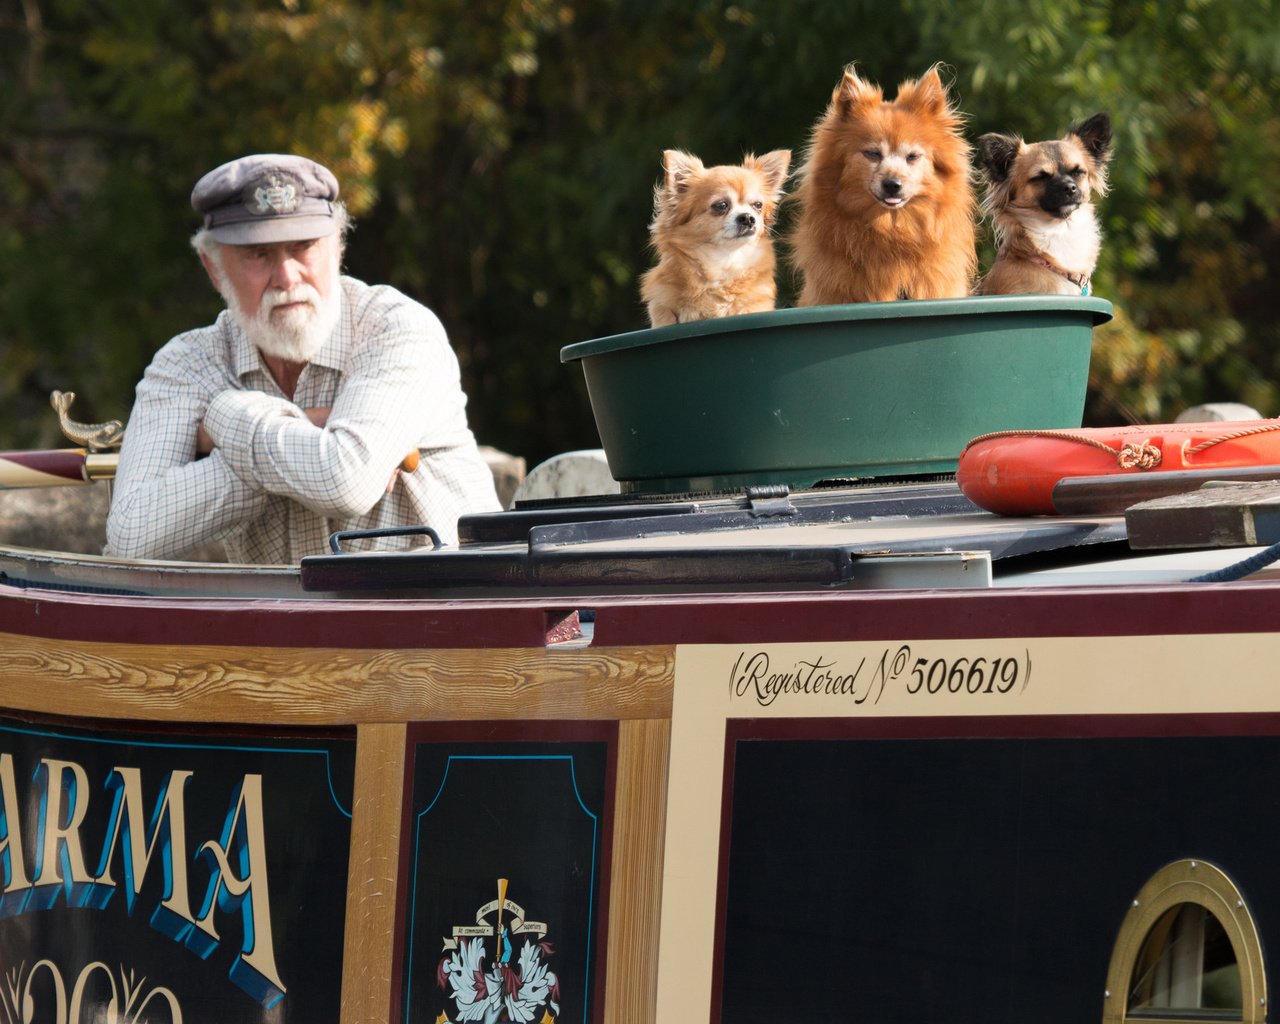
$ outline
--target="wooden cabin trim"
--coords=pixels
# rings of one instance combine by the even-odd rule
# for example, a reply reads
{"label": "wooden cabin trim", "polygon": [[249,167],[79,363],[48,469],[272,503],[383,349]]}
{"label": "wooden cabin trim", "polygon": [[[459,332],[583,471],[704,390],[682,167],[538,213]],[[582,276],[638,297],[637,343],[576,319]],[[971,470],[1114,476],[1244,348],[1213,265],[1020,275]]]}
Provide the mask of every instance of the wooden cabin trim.
{"label": "wooden cabin trim", "polygon": [[389,1021],[396,972],[394,958],[397,947],[398,880],[400,869],[402,806],[405,795],[406,727],[403,723],[363,725],[358,729],[343,959],[343,973],[340,1024],[384,1024]]}
{"label": "wooden cabin trim", "polygon": [[655,1024],[657,971],[668,770],[671,723],[667,720],[633,720],[620,723],[614,822],[608,934],[609,967],[605,990],[605,1020],[611,1024]]}
{"label": "wooden cabin trim", "polygon": [[0,672],[6,709],[71,717],[156,721],[321,726],[439,720],[650,719],[670,717],[675,651],[673,646],[571,649],[523,648],[366,651],[361,649],[144,645],[58,640],[0,632]]}

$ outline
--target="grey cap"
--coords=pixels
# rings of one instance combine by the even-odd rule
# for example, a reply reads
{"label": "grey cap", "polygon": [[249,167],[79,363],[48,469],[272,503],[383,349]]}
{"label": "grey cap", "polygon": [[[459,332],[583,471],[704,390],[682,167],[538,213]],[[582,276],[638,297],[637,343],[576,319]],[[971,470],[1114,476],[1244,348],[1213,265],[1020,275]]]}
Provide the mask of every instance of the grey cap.
{"label": "grey cap", "polygon": [[204,219],[204,227],[215,240],[229,244],[255,244],[307,240],[332,234],[339,228],[335,210],[339,189],[337,180],[327,168],[309,159],[294,155],[256,154],[239,158],[210,171],[199,180],[192,191],[191,205]]}

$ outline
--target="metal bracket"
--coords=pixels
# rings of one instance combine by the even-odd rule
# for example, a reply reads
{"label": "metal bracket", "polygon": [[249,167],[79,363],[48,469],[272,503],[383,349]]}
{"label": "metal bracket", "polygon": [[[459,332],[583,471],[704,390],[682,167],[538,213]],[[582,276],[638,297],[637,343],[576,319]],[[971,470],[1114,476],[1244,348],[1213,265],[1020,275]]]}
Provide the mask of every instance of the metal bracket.
{"label": "metal bracket", "polygon": [[785,484],[747,487],[745,495],[749,503],[748,514],[753,517],[792,516],[797,512],[789,497],[790,491],[789,486]]}

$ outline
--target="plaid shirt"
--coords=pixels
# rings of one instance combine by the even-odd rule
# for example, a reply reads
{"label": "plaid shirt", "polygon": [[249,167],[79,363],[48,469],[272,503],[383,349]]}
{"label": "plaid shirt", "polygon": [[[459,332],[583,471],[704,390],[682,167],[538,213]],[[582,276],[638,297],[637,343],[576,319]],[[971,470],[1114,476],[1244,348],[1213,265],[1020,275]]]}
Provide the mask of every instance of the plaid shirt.
{"label": "plaid shirt", "polygon": [[[459,514],[499,509],[492,476],[468,428],[457,360],[436,315],[394,289],[342,277],[342,312],[337,329],[301,373],[292,402],[284,396],[253,346],[224,310],[213,325],[176,336],[157,353],[138,388],[120,457],[107,529],[108,552],[126,558],[174,558],[211,541],[220,541],[233,562],[294,565],[304,555],[327,552],[329,533],[340,530],[423,524],[433,527],[445,543],[454,543]],[[385,487],[400,459],[416,447],[422,455],[417,471],[400,474],[390,494]],[[421,538],[388,538],[345,544],[343,548],[404,547],[423,542]],[[196,458],[196,431],[202,421],[217,446],[208,457]],[[325,428],[311,425],[302,409],[332,406]]]}

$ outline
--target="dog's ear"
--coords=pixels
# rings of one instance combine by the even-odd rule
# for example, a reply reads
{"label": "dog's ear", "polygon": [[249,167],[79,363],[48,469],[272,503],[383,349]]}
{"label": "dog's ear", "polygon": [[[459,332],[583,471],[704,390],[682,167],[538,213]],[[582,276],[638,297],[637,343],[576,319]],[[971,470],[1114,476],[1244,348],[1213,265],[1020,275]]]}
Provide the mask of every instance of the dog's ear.
{"label": "dog's ear", "polygon": [[1107,166],[1111,157],[1110,145],[1112,136],[1110,115],[1106,112],[1098,112],[1070,129],[1067,134],[1077,138],[1094,161],[1089,170],[1089,182],[1091,187],[1101,195],[1107,194]]}
{"label": "dog's ear", "polygon": [[760,157],[748,156],[744,162],[744,166],[753,167],[764,177],[771,199],[776,199],[781,194],[784,187],[791,158],[791,150],[781,149],[767,153]]}
{"label": "dog's ear", "polygon": [[845,69],[842,79],[833,92],[832,99],[842,115],[848,115],[856,106],[880,103],[884,96],[879,86],[862,80],[857,74],[855,65],[851,64]]}
{"label": "dog's ear", "polygon": [[1068,134],[1076,136],[1095,160],[1105,164],[1110,158],[1110,147],[1112,136],[1111,120],[1108,112],[1099,112],[1069,129]]}
{"label": "dog's ear", "polygon": [[896,100],[898,104],[931,115],[939,115],[947,110],[948,97],[946,87],[943,83],[937,65],[936,64],[917,80],[907,80],[900,84]]}
{"label": "dog's ear", "polygon": [[995,133],[989,133],[981,136],[978,141],[978,146],[980,166],[988,179],[994,183],[1002,182],[1007,179],[1013,164],[1023,145],[1022,139],[1012,136],[1006,136]]}
{"label": "dog's ear", "polygon": [[666,191],[673,196],[681,195],[688,190],[691,179],[705,170],[704,163],[697,157],[681,150],[665,150],[663,154],[663,163],[665,174],[664,182]]}

